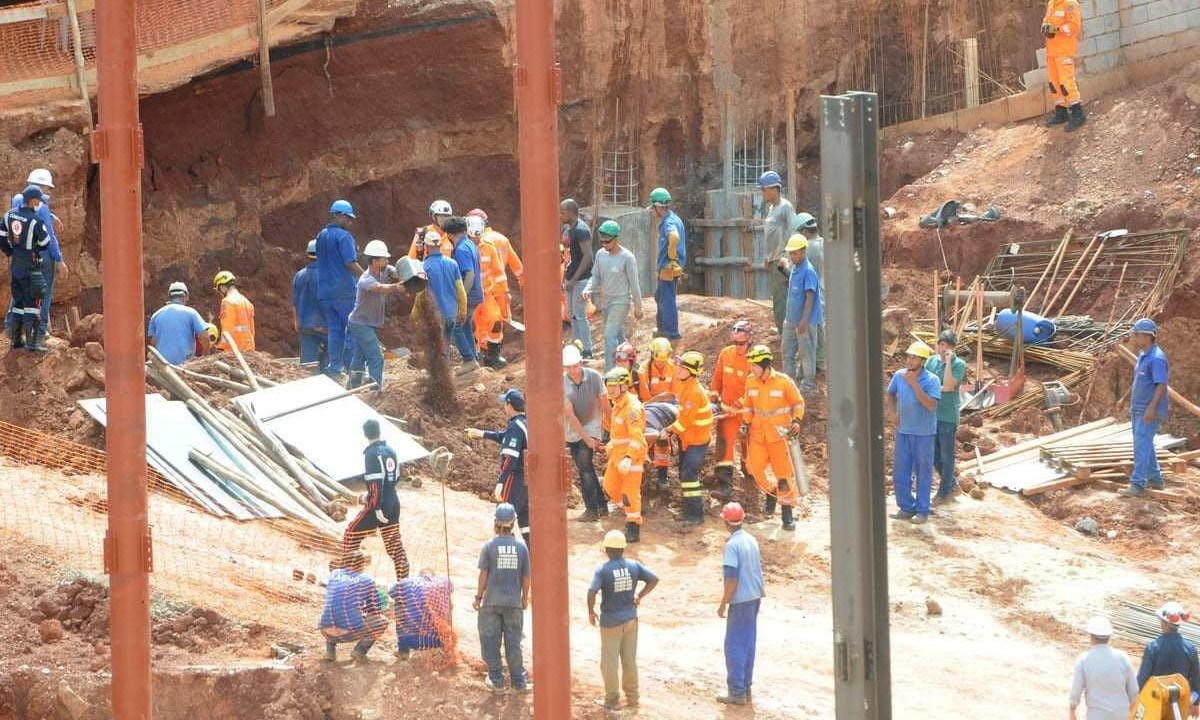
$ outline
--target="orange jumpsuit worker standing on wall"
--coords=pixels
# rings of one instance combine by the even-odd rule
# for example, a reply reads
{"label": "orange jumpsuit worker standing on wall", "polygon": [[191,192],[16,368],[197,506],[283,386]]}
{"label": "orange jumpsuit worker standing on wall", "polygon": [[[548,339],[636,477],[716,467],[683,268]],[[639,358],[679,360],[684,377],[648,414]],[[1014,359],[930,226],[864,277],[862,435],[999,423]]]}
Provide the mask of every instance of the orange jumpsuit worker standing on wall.
{"label": "orange jumpsuit worker standing on wall", "polygon": [[[766,497],[764,511],[767,516],[773,515],[777,501],[782,507],[782,530],[795,530],[793,508],[797,502],[797,489],[795,474],[787,442],[789,433],[798,433],[805,409],[805,403],[794,381],[784,373],[773,371],[771,350],[765,345],[755,345],[746,356],[751,366],[742,403],[745,421],[748,425],[748,448],[745,462],[747,470]],[[771,469],[775,479],[774,484],[767,479],[766,468]]]}
{"label": "orange jumpsuit worker standing on wall", "polygon": [[1041,29],[1043,35],[1046,39],[1046,58],[1050,91],[1056,106],[1053,116],[1047,121],[1048,126],[1066,123],[1066,131],[1074,131],[1086,122],[1082,107],[1077,83],[1075,62],[1082,33],[1081,11],[1078,0],[1049,0]]}
{"label": "orange jumpsuit worker standing on wall", "polygon": [[610,439],[606,448],[608,458],[603,487],[609,498],[619,499],[626,516],[625,534],[629,544],[640,541],[640,528],[642,524],[641,505],[641,486],[647,450],[645,433],[646,425],[645,413],[641,402],[632,390],[630,373],[625,368],[615,367],[605,375],[605,382],[611,406],[610,425]]}

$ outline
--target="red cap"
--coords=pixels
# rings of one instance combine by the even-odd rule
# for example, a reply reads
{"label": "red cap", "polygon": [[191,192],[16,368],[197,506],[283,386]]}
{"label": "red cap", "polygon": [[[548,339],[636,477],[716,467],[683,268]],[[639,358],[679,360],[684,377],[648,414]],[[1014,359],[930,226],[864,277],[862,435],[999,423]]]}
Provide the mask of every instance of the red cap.
{"label": "red cap", "polygon": [[740,523],[744,520],[745,512],[740,504],[736,502],[728,502],[723,508],[722,513],[722,517],[726,522],[733,523]]}
{"label": "red cap", "polygon": [[466,215],[468,217],[479,217],[486,222],[488,221],[488,217],[485,211],[479,208],[476,208],[469,211]]}

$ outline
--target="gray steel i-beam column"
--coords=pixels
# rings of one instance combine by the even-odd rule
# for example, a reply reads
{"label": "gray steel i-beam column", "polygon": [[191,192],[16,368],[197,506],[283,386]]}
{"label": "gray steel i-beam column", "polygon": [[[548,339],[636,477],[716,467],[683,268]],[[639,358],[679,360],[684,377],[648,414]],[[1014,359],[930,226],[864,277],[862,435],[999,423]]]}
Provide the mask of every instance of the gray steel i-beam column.
{"label": "gray steel i-beam column", "polygon": [[881,268],[878,167],[878,100],[876,94],[857,92],[821,98],[822,227],[825,233],[825,266],[828,273],[827,315],[828,431],[830,489],[832,590],[836,720],[887,720],[891,719],[890,670],[882,400],[883,390],[880,330],[881,298]]}

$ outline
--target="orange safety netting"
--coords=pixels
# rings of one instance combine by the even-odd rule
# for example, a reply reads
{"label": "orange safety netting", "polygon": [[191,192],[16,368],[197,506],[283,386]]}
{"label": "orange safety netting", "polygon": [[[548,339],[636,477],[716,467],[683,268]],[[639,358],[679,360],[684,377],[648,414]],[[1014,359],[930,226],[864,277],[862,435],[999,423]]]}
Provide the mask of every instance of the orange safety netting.
{"label": "orange safety netting", "polygon": [[[150,523],[153,540],[152,592],[170,602],[190,606],[197,613],[217,612],[230,622],[292,634],[305,633],[319,646],[318,620],[325,600],[324,582],[343,559],[344,540],[290,520],[238,521],[209,515],[152,468],[148,474]],[[103,451],[0,421],[0,533],[7,547],[20,548],[28,558],[44,559],[73,575],[103,583],[103,543],[107,526],[106,456]],[[397,583],[392,558],[377,530],[354,539],[369,560],[365,571],[391,600],[385,617],[394,624],[384,636],[387,646],[432,651],[424,655],[433,666],[445,667],[457,662],[456,636],[451,619],[451,587],[446,573],[446,544],[442,533],[412,530],[400,539],[412,568],[409,581]]]}

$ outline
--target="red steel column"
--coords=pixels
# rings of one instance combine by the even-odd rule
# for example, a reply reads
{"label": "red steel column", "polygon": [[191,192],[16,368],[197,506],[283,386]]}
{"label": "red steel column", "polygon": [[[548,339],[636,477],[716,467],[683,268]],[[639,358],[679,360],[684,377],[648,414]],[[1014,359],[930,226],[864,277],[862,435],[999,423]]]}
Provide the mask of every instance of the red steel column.
{"label": "red steel column", "polygon": [[525,303],[528,404],[530,428],[530,482],[533,535],[532,570],[534,701],[534,720],[563,720],[572,716],[568,610],[565,475],[561,460],[564,444],[561,342],[559,255],[557,106],[560,94],[559,75],[554,59],[554,0],[516,0],[516,39],[517,45],[516,92],[519,133],[520,200],[523,254],[526,270]]}
{"label": "red steel column", "polygon": [[105,570],[110,576],[112,662],[112,704],[114,717],[123,720],[147,720],[151,717],[149,585],[151,550],[148,525],[145,447],[143,300],[140,171],[142,163],[142,145],[137,92],[135,0],[98,0],[96,4],[98,89],[98,125],[93,136],[93,157],[100,165],[102,269],[106,359],[108,524],[104,550]]}

